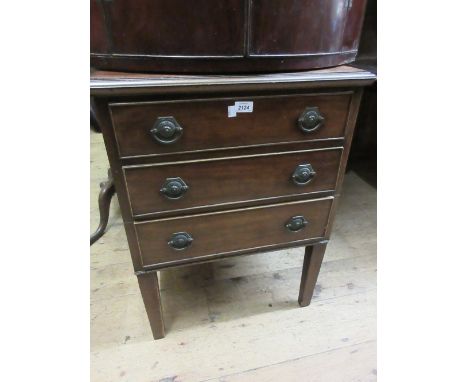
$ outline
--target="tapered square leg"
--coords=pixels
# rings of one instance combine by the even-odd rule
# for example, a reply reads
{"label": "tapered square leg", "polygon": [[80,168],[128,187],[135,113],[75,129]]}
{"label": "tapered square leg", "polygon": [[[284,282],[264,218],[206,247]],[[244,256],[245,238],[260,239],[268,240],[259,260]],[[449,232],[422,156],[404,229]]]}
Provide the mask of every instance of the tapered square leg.
{"label": "tapered square leg", "polygon": [[305,248],[305,253],[300,288],[298,301],[300,306],[304,307],[309,305],[312,297],[325,252],[327,244],[325,243],[319,243]]}
{"label": "tapered square leg", "polygon": [[157,273],[155,271],[150,273],[140,274],[137,276],[140,289],[154,339],[165,338],[165,331],[163,317]]}

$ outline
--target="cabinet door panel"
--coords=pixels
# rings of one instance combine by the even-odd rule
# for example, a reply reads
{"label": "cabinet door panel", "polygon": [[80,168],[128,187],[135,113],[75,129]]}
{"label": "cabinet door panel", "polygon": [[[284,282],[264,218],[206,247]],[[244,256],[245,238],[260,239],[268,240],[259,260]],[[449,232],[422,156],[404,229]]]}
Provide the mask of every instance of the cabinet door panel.
{"label": "cabinet door panel", "polygon": [[348,9],[348,0],[252,0],[250,53],[253,55],[310,54],[337,52],[341,51],[342,39]]}
{"label": "cabinet door panel", "polygon": [[352,11],[350,10],[347,15],[346,24],[343,36],[343,50],[357,50],[358,48],[362,26],[364,20],[366,5],[367,0],[352,0],[351,7],[352,5]]}
{"label": "cabinet door panel", "polygon": [[[160,55],[221,56],[242,55],[244,43],[244,0],[205,0],[196,2],[184,0],[115,0],[111,2],[102,0],[92,0],[92,8],[94,13],[100,10],[104,15],[106,22],[107,35],[114,54]],[[93,3],[101,5],[93,7]]]}

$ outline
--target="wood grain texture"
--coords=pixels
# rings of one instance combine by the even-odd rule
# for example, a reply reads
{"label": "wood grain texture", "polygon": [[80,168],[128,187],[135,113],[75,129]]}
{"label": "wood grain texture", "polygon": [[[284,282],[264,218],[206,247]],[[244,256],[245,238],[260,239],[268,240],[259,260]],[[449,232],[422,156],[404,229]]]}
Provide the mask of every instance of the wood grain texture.
{"label": "wood grain texture", "polygon": [[347,0],[207,0],[193,3],[182,0],[121,0],[117,1],[91,0],[91,64],[97,67],[112,70],[171,72],[232,72],[260,72],[310,69],[338,65],[353,61],[356,55],[365,2],[358,0],[351,3]]}
{"label": "wood grain texture", "polygon": [[[326,198],[305,201],[242,209],[196,215],[178,218],[169,218],[144,222],[134,223],[138,237],[142,263],[145,267],[162,263],[166,266],[174,261],[200,257],[207,258],[211,255],[234,252],[252,248],[259,249],[270,245],[288,243],[320,238],[324,235],[333,198]],[[183,250],[175,250],[167,244],[173,233],[186,232],[193,237],[194,241],[189,247]],[[285,226],[289,219],[299,215],[304,216],[309,223],[301,230],[297,232],[290,232]]]}
{"label": "wood grain texture", "polygon": [[103,137],[112,176],[123,220],[128,243],[131,248],[131,253],[134,270],[141,269],[141,264],[138,249],[138,244],[135,229],[133,222],[130,205],[127,196],[125,181],[123,175],[123,171],[119,161],[117,150],[117,143],[116,143],[106,101],[100,98],[95,98],[92,100],[94,109],[96,113],[96,117],[102,130]]}
{"label": "wood grain texture", "polygon": [[311,89],[338,88],[366,86],[376,81],[376,74],[367,70],[347,65],[309,71],[275,73],[256,75],[194,75],[182,74],[174,75],[147,73],[138,73],[98,70],[91,68],[90,81],[91,95],[96,97],[135,96],[168,97],[168,95],[182,95],[186,97],[190,94],[216,94],[217,96],[226,91],[226,87],[229,86],[229,96],[238,92],[282,91],[295,92],[300,90],[305,92]]}
{"label": "wood grain texture", "polygon": [[112,51],[111,49],[108,32],[108,27],[106,24],[105,10],[104,10],[102,2],[97,0],[91,0],[90,7],[90,28],[93,34],[93,37],[90,42],[91,46],[90,47],[91,52],[95,51],[106,52]]}
{"label": "wood grain texture", "polygon": [[115,193],[115,188],[110,169],[108,172],[108,177],[107,181],[101,182],[100,185],[101,188],[98,199],[100,214],[100,221],[98,226],[95,232],[91,234],[90,241],[91,245],[97,241],[105,232],[109,218],[110,202],[111,204],[112,197]]}
{"label": "wood grain texture", "polygon": [[336,213],[340,199],[344,176],[346,171],[347,163],[356,122],[363,90],[359,88],[354,95],[351,102],[350,111],[348,117],[346,129],[344,149],[339,171],[335,197],[332,205],[329,219],[326,232],[325,237],[329,238],[331,234]]}
{"label": "wood grain texture", "polygon": [[[350,92],[342,94],[330,94],[263,97],[243,97],[235,98],[191,100],[167,102],[123,103],[111,103],[110,108],[116,137],[121,157],[126,157],[168,153],[187,152],[198,150],[289,142],[311,141],[318,139],[343,137],[351,94]],[[158,117],[173,116],[184,130],[181,138],[173,144],[164,145],[156,142],[149,133]],[[318,107],[325,119],[324,126],[312,133],[303,133],[297,125],[298,119],[307,107]],[[254,101],[254,113],[238,113],[235,118],[228,118],[228,106],[243,100]]]}
{"label": "wood grain texture", "polygon": [[252,0],[252,13],[250,43],[251,54],[260,55],[309,54],[320,53],[341,52],[344,28],[348,14],[347,0]]}
{"label": "wood grain texture", "polygon": [[[104,0],[91,0],[91,16],[97,20],[91,25],[91,41],[106,39],[108,45],[113,49],[101,50],[99,45],[92,46],[92,53],[123,54],[141,56],[151,55],[174,56],[222,56],[243,55],[244,21],[244,5],[243,0],[205,0],[197,2],[195,6],[192,2],[184,0],[123,0],[108,2]],[[106,23],[102,24],[102,18],[108,18]],[[96,14],[103,15],[98,20]]]}
{"label": "wood grain texture", "polygon": [[[173,268],[159,272],[162,300],[168,334],[163,340],[154,341],[140,294],[137,279],[132,273],[132,264],[117,201],[112,201],[109,231],[91,249],[91,381],[98,382],[125,380],[138,382],[167,380],[180,381],[270,381],[271,376],[293,381],[304,380],[304,374],[312,381],[376,381],[375,311],[376,265],[376,192],[352,173],[346,174],[343,194],[335,224],[333,239],[328,246],[317,287],[310,307],[298,309],[296,303],[303,257],[303,248],[228,259],[221,261],[187,267]],[[100,218],[95,197],[99,191],[99,181],[106,178],[108,165],[100,134],[91,133],[91,217],[94,225]]]}
{"label": "wood grain texture", "polygon": [[[342,42],[342,46],[343,50],[355,50],[359,48],[360,38],[364,20],[365,12],[367,4],[367,0],[352,0],[352,6],[354,10],[359,9],[359,11],[348,12],[346,20],[346,24],[344,30]],[[371,0],[369,1],[376,4],[378,2],[375,0]]]}
{"label": "wood grain texture", "polygon": [[[312,93],[321,80],[317,79],[301,84],[310,87],[307,92],[296,86],[292,95],[288,96],[284,85],[268,77],[268,86],[276,87],[271,93],[264,84],[251,95],[254,101],[254,113],[239,114],[232,127],[227,124],[227,106],[240,99],[251,100],[248,93],[239,93],[243,98],[229,97],[233,89],[229,83],[213,85],[221,87],[215,96],[201,93],[194,97],[181,94],[163,101],[160,93],[147,96],[132,87],[135,97],[127,97],[127,93],[119,93],[119,85],[113,89],[114,95],[95,98],[97,117],[102,127],[112,169],[120,202],[135,271],[138,277],[153,274],[153,278],[143,279],[155,281],[155,270],[184,264],[205,262],[220,258],[279,248],[325,243],[328,238],[333,220],[329,211],[337,211],[333,197],[297,201],[180,216],[168,217],[145,221],[134,221],[123,172],[126,160],[133,159],[133,165],[144,165],[148,168],[168,168],[182,162],[189,167],[194,162],[216,164],[211,169],[218,174],[224,169],[219,163],[226,160],[219,157],[211,158],[208,153],[230,149],[235,157],[237,147],[245,151],[249,145],[252,150],[245,158],[230,158],[227,165],[235,173],[260,171],[268,163],[260,163],[262,158],[285,157],[304,154],[300,152],[270,153],[266,151],[256,153],[256,149],[291,143],[304,144],[308,139],[293,140],[292,136],[298,132],[297,119],[306,107],[319,106],[326,122],[311,141],[317,141],[323,132],[322,143],[335,139],[343,140],[343,154],[339,156],[338,172],[325,171],[333,178],[334,190],[340,191],[360,99],[360,89],[348,87],[347,79],[327,79],[335,86],[343,85],[336,93],[329,89],[319,93]],[[144,132],[147,137],[156,118],[174,116],[185,130],[181,140],[160,150],[155,150],[159,143],[151,141],[151,150],[145,152]],[[151,306],[148,314],[155,337],[162,337],[161,303],[154,292],[154,282],[145,282],[142,291],[146,306]],[[300,301],[305,306],[313,293],[319,268],[319,262],[306,259]],[[178,252],[168,244],[176,232],[187,232],[194,240],[190,246]],[[299,232],[291,232],[284,226],[293,216],[303,216],[310,223]],[[248,162],[246,167],[235,168],[234,162],[256,156],[260,166]],[[165,86],[173,86],[180,92],[183,88],[177,80],[164,78]],[[282,174],[288,163],[274,162],[275,172]],[[133,143],[134,152],[123,154],[123,145]],[[184,175],[204,173],[196,167]],[[154,158],[154,162],[138,163],[139,159]],[[183,162],[185,153],[190,153],[192,160]],[[133,83],[129,86],[145,87],[146,83]],[[216,186],[223,181],[216,177],[212,183]],[[142,183],[141,176],[128,183]],[[309,105],[310,100],[321,102],[321,105]],[[200,183],[200,190],[209,188],[206,183]],[[151,81],[147,84],[152,88],[159,80]],[[207,156],[197,159],[195,155],[200,152]],[[126,130],[127,135],[123,138],[118,135]],[[203,203],[201,192],[196,200]],[[277,183],[272,183],[269,188],[274,190]],[[336,135],[328,135],[334,127]],[[251,182],[253,187],[258,188],[258,184]],[[222,117],[220,105],[225,110]],[[328,163],[326,158],[318,162]],[[153,120],[148,127],[149,118]],[[252,77],[252,84],[257,80]],[[112,80],[109,86],[116,83]]]}
{"label": "wood grain texture", "polygon": [[304,258],[301,281],[298,300],[300,306],[304,307],[310,304],[317,281],[327,244],[317,244],[312,246],[306,246],[305,251]]}
{"label": "wood grain texture", "polygon": [[259,382],[286,381],[328,382],[342,381],[351,382],[366,381],[370,382],[377,381],[377,371],[376,367],[377,359],[375,350],[376,346],[376,340],[370,340],[361,343],[336,349],[328,350],[318,354],[308,355],[295,359],[242,372],[224,376],[221,380],[227,382],[248,382],[252,381]]}
{"label": "wood grain texture", "polygon": [[[135,77],[130,75],[124,77],[118,73],[106,78],[106,84],[114,90],[106,90],[106,94],[115,94],[111,99],[102,94],[96,94],[93,98],[95,106],[96,116],[102,128],[112,172],[114,177],[127,236],[131,251],[135,271],[143,270],[138,243],[127,193],[123,180],[122,162],[118,155],[116,139],[113,130],[112,122],[108,106],[110,104],[115,104],[118,99],[121,103],[122,98],[114,98],[121,90],[120,84],[127,83],[125,79]],[[300,77],[301,85],[308,87],[309,92],[317,86],[321,86],[323,80],[331,86],[338,86],[347,84],[348,79],[357,74],[363,78],[358,81],[372,81],[376,76],[361,70],[350,68],[336,68],[322,71],[318,74],[312,73]],[[148,76],[136,76],[151,79],[148,87],[141,83],[135,84],[132,79],[130,86],[132,94],[141,94],[142,89],[154,92],[157,87],[161,90],[174,86],[177,92],[190,88],[190,81],[199,82],[199,78],[189,78],[182,76]],[[268,75],[266,76],[250,76],[242,77],[242,82],[256,84],[259,90],[274,86],[277,92],[285,88],[284,81],[289,81],[289,85],[297,87],[297,82],[292,80],[290,76],[280,76]],[[236,82],[240,79],[226,76],[221,79],[208,78],[210,86],[227,93],[234,85],[223,83],[227,80]],[[350,131],[353,127],[352,120],[348,119],[345,137],[349,137]],[[358,99],[353,98],[353,113],[357,113]],[[338,78],[332,81],[329,75],[341,74]],[[340,165],[340,172],[344,170],[343,159]],[[350,98],[353,93],[349,92],[344,95]],[[127,93],[123,92],[120,97],[125,97]],[[345,145],[351,144],[349,138]],[[180,79],[185,85],[181,87]],[[162,87],[160,82],[164,83]],[[303,244],[312,244],[307,242]]]}
{"label": "wood grain texture", "polygon": [[[229,204],[236,203],[236,206],[242,206],[242,202],[263,199],[263,204],[272,203],[271,198],[285,197],[293,195],[300,195],[305,196],[310,193],[325,191],[333,191],[335,188],[342,149],[279,153],[261,156],[234,157],[221,160],[194,161],[188,162],[183,161],[149,166],[132,166],[124,170],[127,187],[132,210],[134,215],[161,214],[165,212],[176,211],[198,207],[198,211],[208,209],[217,204],[223,204],[223,208],[228,208]],[[178,199],[169,199],[160,192],[166,178],[180,177],[190,188]],[[303,185],[298,185],[293,182],[292,175],[299,164],[310,164],[316,173],[310,183]]]}
{"label": "wood grain texture", "polygon": [[221,74],[230,73],[234,74],[297,71],[323,68],[354,63],[358,51],[347,51],[345,52],[317,54],[309,56],[295,56],[289,57],[263,56],[259,57],[253,56],[248,57],[216,58],[181,57],[167,56],[160,57],[148,56],[140,56],[139,59],[131,56],[92,53],[90,60],[92,67],[111,71],[148,72],[188,74],[201,73],[214,73]]}
{"label": "wood grain texture", "polygon": [[162,308],[160,298],[160,292],[157,274],[155,273],[147,273],[149,274],[138,275],[138,283],[150,324],[154,340],[155,339],[159,339],[165,337],[165,331]]}
{"label": "wood grain texture", "polygon": [[161,155],[155,155],[132,157],[120,158],[121,167],[126,168],[137,166],[153,165],[165,163],[184,162],[188,163],[202,160],[217,159],[222,160],[229,157],[243,157],[255,155],[261,156],[266,154],[283,153],[294,151],[306,151],[322,149],[343,149],[344,137],[342,138],[333,138],[320,140],[297,142],[288,142],[277,144],[268,144],[256,146],[251,146],[221,149],[198,151],[180,154],[174,153],[169,153]]}

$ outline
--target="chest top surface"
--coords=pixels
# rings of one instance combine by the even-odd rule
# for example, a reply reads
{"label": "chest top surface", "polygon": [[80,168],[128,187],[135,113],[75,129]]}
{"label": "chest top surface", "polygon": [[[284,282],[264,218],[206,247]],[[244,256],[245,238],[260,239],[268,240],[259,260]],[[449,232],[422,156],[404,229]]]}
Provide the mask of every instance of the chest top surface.
{"label": "chest top surface", "polygon": [[350,86],[367,86],[376,80],[376,74],[371,71],[352,66],[340,66],[338,67],[309,71],[246,75],[175,75],[159,74],[114,72],[91,69],[90,78],[90,88],[92,96],[132,95],[140,95],[170,93],[181,93],[205,91],[221,91],[230,89],[241,90],[267,90],[273,88],[285,88],[293,86],[306,88]]}

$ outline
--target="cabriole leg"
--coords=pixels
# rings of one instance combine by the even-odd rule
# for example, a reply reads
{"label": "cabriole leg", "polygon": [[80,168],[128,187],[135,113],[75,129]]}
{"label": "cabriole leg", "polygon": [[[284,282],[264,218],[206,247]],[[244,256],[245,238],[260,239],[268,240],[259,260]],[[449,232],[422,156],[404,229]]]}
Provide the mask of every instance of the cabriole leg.
{"label": "cabriole leg", "polygon": [[90,240],[90,245],[97,241],[105,232],[106,227],[108,222],[109,216],[110,205],[112,197],[115,193],[115,188],[112,176],[110,169],[109,168],[108,175],[108,180],[100,184],[101,189],[100,191],[98,203],[99,203],[100,218],[100,222],[98,227],[96,231],[91,235]]}

